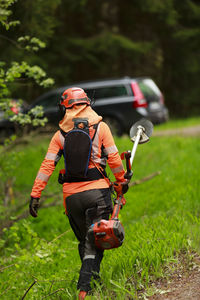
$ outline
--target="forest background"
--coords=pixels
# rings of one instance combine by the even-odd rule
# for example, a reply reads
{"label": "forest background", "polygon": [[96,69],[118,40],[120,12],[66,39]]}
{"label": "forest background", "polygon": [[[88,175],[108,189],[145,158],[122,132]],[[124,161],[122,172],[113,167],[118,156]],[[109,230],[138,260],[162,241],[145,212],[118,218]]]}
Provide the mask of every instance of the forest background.
{"label": "forest background", "polygon": [[[198,0],[126,0],[122,1],[116,0],[111,1],[105,0],[50,0],[46,1],[36,0],[19,0],[12,5],[12,20],[20,20],[20,24],[12,27],[7,31],[5,27],[0,27],[0,38],[1,60],[8,64],[12,61],[25,61],[31,65],[35,64],[41,66],[55,81],[53,88],[81,81],[105,78],[127,76],[135,77],[140,76],[149,76],[154,79],[163,92],[166,104],[170,111],[171,116],[185,117],[191,115],[199,115],[200,109],[199,101],[200,87],[199,83],[200,67],[200,4]],[[10,96],[14,98],[21,98],[30,103],[45,90],[39,87],[25,75],[10,85]],[[46,43],[46,47],[37,52],[28,52],[16,43],[18,37],[27,35],[34,36]]]}
{"label": "forest background", "polygon": [[[198,124],[200,111],[199,100],[200,87],[199,83],[200,67],[200,0],[126,0],[122,1],[88,0],[0,0],[0,57],[0,104],[5,104],[5,110],[10,113],[8,98],[23,99],[28,103],[49,89],[81,81],[124,76],[148,76],[154,79],[163,92],[171,118],[198,117],[179,121],[170,121],[158,128],[175,128]],[[95,291],[96,299],[136,299],[143,293],[144,297],[160,292],[156,286],[152,287],[160,277],[167,280],[175,270],[179,278],[199,269],[199,239],[200,209],[199,161],[200,137],[170,136],[155,136],[138,151],[134,166],[134,178],[135,182],[151,174],[161,175],[145,183],[130,189],[127,194],[127,205],[120,215],[120,219],[127,230],[124,246],[107,253],[102,265],[103,286]],[[23,299],[27,294],[27,299],[59,299],[72,299],[77,295],[76,286],[80,264],[77,250],[77,242],[63,213],[62,202],[62,193],[57,184],[58,169],[53,173],[49,183],[43,194],[38,218],[34,219],[29,215],[28,206],[31,188],[41,162],[45,156],[50,138],[35,131],[0,145],[0,234],[0,299]],[[127,135],[115,140],[120,153],[133,146]],[[32,121],[31,117],[22,116],[28,123]],[[52,82],[51,78],[55,79],[51,88],[46,85]],[[166,289],[159,288],[161,293],[167,293]]]}

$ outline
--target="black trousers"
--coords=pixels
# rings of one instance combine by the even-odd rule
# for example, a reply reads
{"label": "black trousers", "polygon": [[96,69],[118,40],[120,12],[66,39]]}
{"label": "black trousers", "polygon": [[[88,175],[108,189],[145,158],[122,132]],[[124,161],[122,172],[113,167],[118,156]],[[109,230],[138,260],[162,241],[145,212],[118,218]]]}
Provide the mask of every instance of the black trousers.
{"label": "black trousers", "polygon": [[110,189],[106,188],[107,189],[95,189],[82,192],[74,194],[66,198],[66,205],[70,224],[76,236],[79,241],[79,253],[82,264],[79,277],[77,288],[84,291],[88,292],[91,288],[90,284],[92,275],[94,279],[98,279],[99,276],[100,266],[103,256],[103,251],[98,249],[92,244],[90,242],[87,236],[88,229],[90,225],[102,219],[108,220],[111,212],[112,214],[113,207],[111,198]]}

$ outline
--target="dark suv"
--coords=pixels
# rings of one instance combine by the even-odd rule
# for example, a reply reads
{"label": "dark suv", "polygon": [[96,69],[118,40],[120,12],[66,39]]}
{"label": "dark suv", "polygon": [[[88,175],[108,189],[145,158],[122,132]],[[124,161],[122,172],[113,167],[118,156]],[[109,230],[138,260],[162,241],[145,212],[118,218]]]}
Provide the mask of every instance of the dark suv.
{"label": "dark suv", "polygon": [[154,123],[162,123],[168,120],[168,111],[164,104],[164,99],[162,94],[157,86],[151,78],[134,78],[124,77],[126,78],[85,82],[77,83],[61,87],[51,91],[39,97],[31,106],[39,105],[43,106],[45,114],[49,121],[49,123],[57,125],[59,120],[58,107],[58,102],[60,99],[61,95],[65,89],[75,86],[83,88],[92,102],[92,107],[98,114],[102,116],[105,122],[110,126],[113,133],[119,135],[128,132],[133,123],[143,117],[148,119]]}

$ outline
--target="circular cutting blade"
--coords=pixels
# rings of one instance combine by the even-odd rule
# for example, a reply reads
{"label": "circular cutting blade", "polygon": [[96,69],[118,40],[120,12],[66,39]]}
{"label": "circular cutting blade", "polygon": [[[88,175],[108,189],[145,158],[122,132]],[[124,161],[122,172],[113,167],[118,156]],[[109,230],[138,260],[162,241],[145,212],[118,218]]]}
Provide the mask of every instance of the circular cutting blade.
{"label": "circular cutting blade", "polygon": [[152,135],[153,131],[153,126],[152,122],[148,120],[143,118],[144,119],[142,119],[138,121],[134,124],[132,126],[130,130],[130,138],[132,139],[136,136],[138,128],[139,125],[143,127],[145,129],[145,133],[149,138]]}

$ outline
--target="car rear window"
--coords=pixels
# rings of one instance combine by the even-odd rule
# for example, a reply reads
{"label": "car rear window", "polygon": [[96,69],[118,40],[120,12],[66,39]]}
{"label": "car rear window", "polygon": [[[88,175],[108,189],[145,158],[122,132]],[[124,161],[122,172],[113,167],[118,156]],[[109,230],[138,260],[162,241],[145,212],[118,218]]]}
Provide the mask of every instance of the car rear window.
{"label": "car rear window", "polygon": [[44,107],[45,108],[51,108],[57,106],[58,102],[59,102],[59,98],[58,94],[51,94],[53,95],[49,95],[47,98],[47,96],[43,99],[42,99],[36,104],[39,105],[40,105]]}
{"label": "car rear window", "polygon": [[105,87],[89,89],[84,89],[86,92],[88,96],[88,97],[93,98],[96,100],[103,98],[106,98],[117,97],[129,95],[128,94],[126,87],[122,85],[118,85],[120,86]]}
{"label": "car rear window", "polygon": [[150,79],[145,79],[137,82],[143,94],[147,101],[148,102],[158,102],[160,98],[160,91],[153,81]]}

